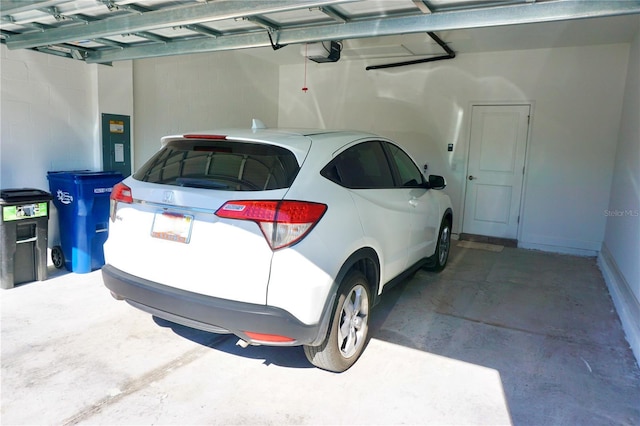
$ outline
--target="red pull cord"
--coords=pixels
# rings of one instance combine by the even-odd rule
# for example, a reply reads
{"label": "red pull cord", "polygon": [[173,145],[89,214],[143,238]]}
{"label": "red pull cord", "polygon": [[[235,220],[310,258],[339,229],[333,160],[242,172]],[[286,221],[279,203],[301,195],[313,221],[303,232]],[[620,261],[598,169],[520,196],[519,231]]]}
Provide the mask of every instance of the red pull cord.
{"label": "red pull cord", "polygon": [[306,84],[307,80],[307,63],[308,59],[307,52],[308,48],[308,44],[309,43],[305,44],[305,51],[304,70],[304,84],[302,90],[305,94],[309,90]]}

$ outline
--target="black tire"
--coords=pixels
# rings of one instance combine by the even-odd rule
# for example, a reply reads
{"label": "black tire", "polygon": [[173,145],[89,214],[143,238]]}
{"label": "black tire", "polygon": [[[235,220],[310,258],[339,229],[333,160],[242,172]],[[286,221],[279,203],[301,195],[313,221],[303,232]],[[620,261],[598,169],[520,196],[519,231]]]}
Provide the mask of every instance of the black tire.
{"label": "black tire", "polygon": [[367,340],[369,316],[371,307],[371,299],[369,283],[363,274],[358,271],[353,271],[346,276],[340,288],[332,320],[326,338],[320,346],[304,346],[304,351],[307,358],[313,365],[322,369],[334,372],[343,372],[352,366],[358,359],[366,345]]}
{"label": "black tire", "polygon": [[443,219],[439,232],[436,250],[433,256],[433,260],[426,269],[436,272],[442,271],[445,267],[447,263],[449,255],[451,242],[451,225],[448,219]]}
{"label": "black tire", "polygon": [[52,249],[51,253],[51,257],[53,264],[57,269],[61,269],[65,264],[64,253],[63,255],[62,248],[59,246],[54,246]]}

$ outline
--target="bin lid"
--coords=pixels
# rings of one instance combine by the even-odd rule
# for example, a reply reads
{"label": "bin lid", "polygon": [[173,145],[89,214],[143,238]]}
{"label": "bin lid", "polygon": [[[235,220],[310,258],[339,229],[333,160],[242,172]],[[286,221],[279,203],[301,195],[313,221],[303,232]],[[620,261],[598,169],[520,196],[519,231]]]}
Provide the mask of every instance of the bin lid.
{"label": "bin lid", "polygon": [[111,171],[99,171],[79,170],[74,171],[51,171],[47,172],[47,177],[50,181],[51,179],[72,180],[76,180],[74,181],[85,180],[100,179],[104,178],[111,179],[124,179],[123,175],[119,172]]}
{"label": "bin lid", "polygon": [[31,188],[15,188],[13,189],[4,189],[0,190],[0,204],[10,204],[24,202],[47,201],[53,199],[50,193],[39,189]]}

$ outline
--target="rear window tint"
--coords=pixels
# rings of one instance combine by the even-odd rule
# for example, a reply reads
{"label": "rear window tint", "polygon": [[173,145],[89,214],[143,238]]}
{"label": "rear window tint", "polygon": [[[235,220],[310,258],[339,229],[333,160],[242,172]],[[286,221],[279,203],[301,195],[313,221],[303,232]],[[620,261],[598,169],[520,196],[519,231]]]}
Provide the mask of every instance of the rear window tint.
{"label": "rear window tint", "polygon": [[300,168],[294,154],[285,148],[271,145],[226,141],[179,140],[171,142],[162,149],[132,176],[138,180],[152,183],[235,191],[256,191],[289,188]]}

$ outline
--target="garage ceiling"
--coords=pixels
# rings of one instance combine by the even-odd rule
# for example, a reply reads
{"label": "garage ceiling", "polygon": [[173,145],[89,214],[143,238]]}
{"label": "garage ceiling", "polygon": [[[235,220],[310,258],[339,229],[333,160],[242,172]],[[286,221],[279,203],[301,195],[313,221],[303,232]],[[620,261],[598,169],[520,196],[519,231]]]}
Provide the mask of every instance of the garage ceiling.
{"label": "garage ceiling", "polygon": [[[0,41],[10,49],[29,49],[93,63],[111,63],[115,61],[194,53],[242,49],[250,49],[263,55],[272,53],[279,63],[291,62],[293,57],[300,58],[300,47],[307,43],[332,40],[342,42],[344,58],[362,58],[442,55],[442,50],[425,33],[435,32],[456,51],[464,51],[513,48],[516,41],[524,46],[514,48],[555,47],[565,41],[578,44],[628,42],[639,27],[640,1],[512,0],[307,0],[251,1],[229,0],[0,0]],[[510,31],[517,26],[518,33]],[[277,53],[287,50],[288,54]]]}

